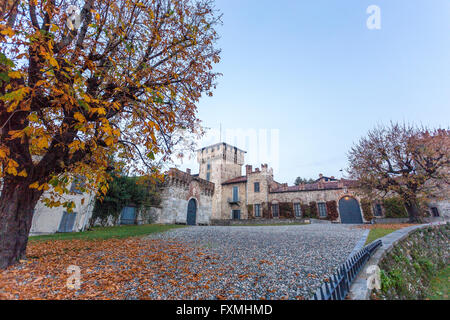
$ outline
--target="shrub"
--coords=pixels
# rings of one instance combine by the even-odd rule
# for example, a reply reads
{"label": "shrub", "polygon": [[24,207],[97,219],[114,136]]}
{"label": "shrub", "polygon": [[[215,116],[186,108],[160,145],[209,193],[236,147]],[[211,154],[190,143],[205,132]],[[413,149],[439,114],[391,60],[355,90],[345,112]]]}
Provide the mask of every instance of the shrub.
{"label": "shrub", "polygon": [[407,218],[408,214],[406,210],[402,199],[398,197],[394,197],[392,198],[384,199],[383,202],[383,206],[385,210],[385,216],[388,218]]}
{"label": "shrub", "polygon": [[337,204],[336,201],[332,200],[334,201],[327,201],[326,203],[328,218],[329,220],[333,221],[337,220],[339,216],[337,208]]}
{"label": "shrub", "polygon": [[255,218],[253,212],[253,204],[249,204],[248,206],[247,204],[248,219],[253,219]]}
{"label": "shrub", "polygon": [[371,221],[374,217],[372,207],[372,202],[368,199],[361,199],[361,206],[364,218],[367,221]]}
{"label": "shrub", "polygon": [[304,218],[310,218],[311,216],[311,211],[309,206],[305,204],[301,204],[301,208],[302,214]]}
{"label": "shrub", "polygon": [[313,201],[312,203],[311,201],[309,205],[310,209],[310,217],[313,218],[318,218],[318,212],[317,203]]}
{"label": "shrub", "polygon": [[123,209],[123,208],[131,204],[135,206],[138,210],[159,205],[161,201],[156,182],[151,181],[143,177],[130,177],[113,174],[112,175],[108,190],[103,200],[97,198],[95,202],[91,223],[93,223],[98,217],[103,225],[111,216],[116,223]]}
{"label": "shrub", "polygon": [[272,218],[271,217],[271,213],[269,209],[269,207],[271,203],[268,203],[264,202],[261,204],[262,210],[262,214],[263,218],[268,219]]}
{"label": "shrub", "polygon": [[281,202],[283,203],[279,203],[280,218],[294,218],[294,215],[293,204],[289,202]]}

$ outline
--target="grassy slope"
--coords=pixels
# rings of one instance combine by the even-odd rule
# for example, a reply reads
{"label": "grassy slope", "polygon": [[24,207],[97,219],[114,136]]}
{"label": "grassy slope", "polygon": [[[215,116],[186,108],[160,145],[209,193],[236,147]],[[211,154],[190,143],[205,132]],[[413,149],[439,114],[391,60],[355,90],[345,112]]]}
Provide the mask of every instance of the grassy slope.
{"label": "grassy slope", "polygon": [[397,229],[383,229],[375,228],[370,230],[368,237],[366,241],[366,245],[374,241],[375,240],[385,236],[393,232],[399,230]]}
{"label": "grassy slope", "polygon": [[427,299],[434,300],[449,300],[448,293],[450,282],[449,280],[450,276],[450,267],[448,266],[442,270],[438,275],[431,280],[430,294],[427,298]]}
{"label": "grassy slope", "polygon": [[31,241],[56,240],[70,240],[75,239],[94,240],[99,239],[122,238],[144,236],[152,233],[163,232],[175,228],[186,227],[181,225],[161,225],[153,224],[151,225],[138,225],[126,226],[104,227],[96,227],[89,231],[72,233],[58,233],[49,235],[33,236],[28,239]]}

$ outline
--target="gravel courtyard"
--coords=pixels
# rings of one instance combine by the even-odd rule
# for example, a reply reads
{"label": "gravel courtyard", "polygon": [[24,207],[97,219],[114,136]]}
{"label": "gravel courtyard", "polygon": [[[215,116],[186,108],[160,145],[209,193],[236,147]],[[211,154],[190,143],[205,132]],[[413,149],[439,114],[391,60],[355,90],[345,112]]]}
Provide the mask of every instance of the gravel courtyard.
{"label": "gravel courtyard", "polygon": [[186,249],[185,254],[192,258],[188,267],[191,272],[200,276],[195,284],[195,290],[191,290],[188,297],[184,291],[171,292],[170,296],[161,298],[214,299],[221,298],[234,299],[305,299],[344,262],[364,233],[364,230],[345,225],[313,224],[309,225],[277,226],[225,226],[191,227],[172,230],[168,232],[151,236],[150,239],[159,239],[185,243]]}

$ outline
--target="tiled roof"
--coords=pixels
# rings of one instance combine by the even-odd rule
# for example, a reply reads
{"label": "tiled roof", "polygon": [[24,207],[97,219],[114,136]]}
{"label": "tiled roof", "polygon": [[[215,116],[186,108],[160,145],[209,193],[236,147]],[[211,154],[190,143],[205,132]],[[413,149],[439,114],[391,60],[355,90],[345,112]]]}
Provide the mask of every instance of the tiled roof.
{"label": "tiled roof", "polygon": [[247,177],[245,176],[240,176],[242,177],[237,177],[226,181],[221,184],[224,185],[238,183],[242,183],[247,182]]}
{"label": "tiled roof", "polygon": [[352,187],[356,186],[356,181],[352,180],[348,180],[342,179],[343,180],[320,183],[313,183],[296,186],[280,187],[276,189],[271,190],[271,193],[292,192],[310,191],[323,190],[328,190],[339,189],[345,187]]}

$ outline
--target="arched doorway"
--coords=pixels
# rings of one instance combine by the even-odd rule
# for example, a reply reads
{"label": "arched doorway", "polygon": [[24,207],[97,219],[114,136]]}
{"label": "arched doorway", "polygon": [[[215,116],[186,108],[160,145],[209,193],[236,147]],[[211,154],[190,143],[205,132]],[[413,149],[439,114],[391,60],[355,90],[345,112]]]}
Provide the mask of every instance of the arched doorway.
{"label": "arched doorway", "polygon": [[196,225],[196,215],[197,207],[196,200],[194,199],[190,199],[188,204],[187,217],[186,224],[189,225]]}
{"label": "arched doorway", "polygon": [[362,216],[361,214],[361,210],[357,200],[354,198],[347,196],[342,198],[339,201],[339,211],[341,219],[341,222],[345,224],[362,224],[363,222]]}

